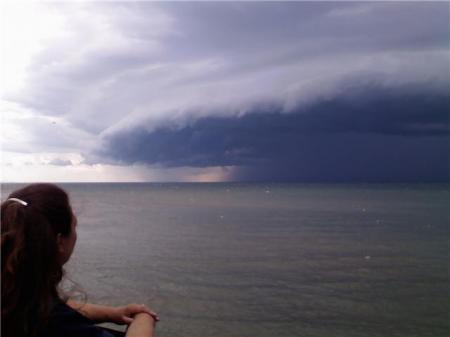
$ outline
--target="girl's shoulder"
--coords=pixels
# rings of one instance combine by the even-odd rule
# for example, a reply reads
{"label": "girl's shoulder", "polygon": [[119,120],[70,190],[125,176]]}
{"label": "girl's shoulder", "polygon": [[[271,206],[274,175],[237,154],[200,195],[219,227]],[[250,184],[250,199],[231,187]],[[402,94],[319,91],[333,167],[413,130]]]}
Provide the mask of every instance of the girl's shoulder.
{"label": "girl's shoulder", "polygon": [[54,306],[50,315],[49,321],[46,330],[39,336],[46,337],[58,337],[62,336],[67,337],[114,337],[110,333],[96,326],[94,322],[72,308],[62,301],[58,301]]}

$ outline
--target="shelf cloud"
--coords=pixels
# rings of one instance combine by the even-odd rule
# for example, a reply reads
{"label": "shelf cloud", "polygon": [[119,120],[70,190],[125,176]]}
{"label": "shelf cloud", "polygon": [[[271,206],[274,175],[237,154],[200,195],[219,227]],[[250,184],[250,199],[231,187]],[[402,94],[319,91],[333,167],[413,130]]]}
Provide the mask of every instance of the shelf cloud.
{"label": "shelf cloud", "polygon": [[23,85],[7,90],[2,101],[14,109],[6,120],[11,129],[26,135],[22,142],[1,141],[6,150],[16,152],[79,152],[84,158],[83,165],[145,165],[166,168],[184,168],[233,167],[232,180],[341,181],[446,181],[450,179],[448,158],[450,95],[448,3],[412,2],[286,2],[209,2],[183,3],[126,2],[122,3],[65,3],[40,5],[55,16],[55,27],[41,43],[26,67]]}

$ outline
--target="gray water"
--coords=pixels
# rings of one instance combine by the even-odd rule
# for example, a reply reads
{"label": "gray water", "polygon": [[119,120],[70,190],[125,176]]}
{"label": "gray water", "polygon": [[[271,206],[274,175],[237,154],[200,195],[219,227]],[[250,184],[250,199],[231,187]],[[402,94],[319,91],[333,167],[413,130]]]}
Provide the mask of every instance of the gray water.
{"label": "gray water", "polygon": [[[79,221],[77,247],[67,267],[68,275],[80,284],[92,302],[116,305],[132,302],[145,303],[159,313],[161,320],[157,327],[158,336],[228,337],[301,336],[345,337],[374,336],[450,336],[450,275],[449,254],[450,200],[449,185],[315,185],[271,184],[220,184],[63,184],[69,192]],[[10,190],[19,186],[3,184],[3,199]]]}

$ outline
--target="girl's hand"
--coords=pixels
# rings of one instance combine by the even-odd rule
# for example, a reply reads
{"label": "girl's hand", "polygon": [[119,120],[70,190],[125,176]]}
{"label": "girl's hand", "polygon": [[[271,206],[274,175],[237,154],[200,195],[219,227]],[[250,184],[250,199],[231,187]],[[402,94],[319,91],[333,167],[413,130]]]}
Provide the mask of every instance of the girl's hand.
{"label": "girl's hand", "polygon": [[159,321],[158,315],[143,304],[142,305],[138,304],[129,304],[125,306],[115,307],[110,317],[110,321],[117,324],[125,324],[130,325],[133,320],[135,315],[141,313],[145,313],[151,316],[155,321],[155,322]]}

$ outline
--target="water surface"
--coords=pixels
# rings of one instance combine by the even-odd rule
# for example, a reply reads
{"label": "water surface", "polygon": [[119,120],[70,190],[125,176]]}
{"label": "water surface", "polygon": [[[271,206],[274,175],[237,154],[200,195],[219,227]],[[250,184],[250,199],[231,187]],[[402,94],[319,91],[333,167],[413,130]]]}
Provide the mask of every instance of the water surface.
{"label": "water surface", "polygon": [[[160,313],[161,321],[157,327],[159,336],[229,337],[300,336],[346,337],[375,336],[433,337],[450,335],[449,236],[450,210],[449,185],[349,185],[235,184],[222,183],[218,184],[66,184],[79,219],[77,248],[67,268],[69,276],[83,286],[91,301],[114,305],[129,302],[146,303]],[[3,184],[3,199],[16,185]]]}

